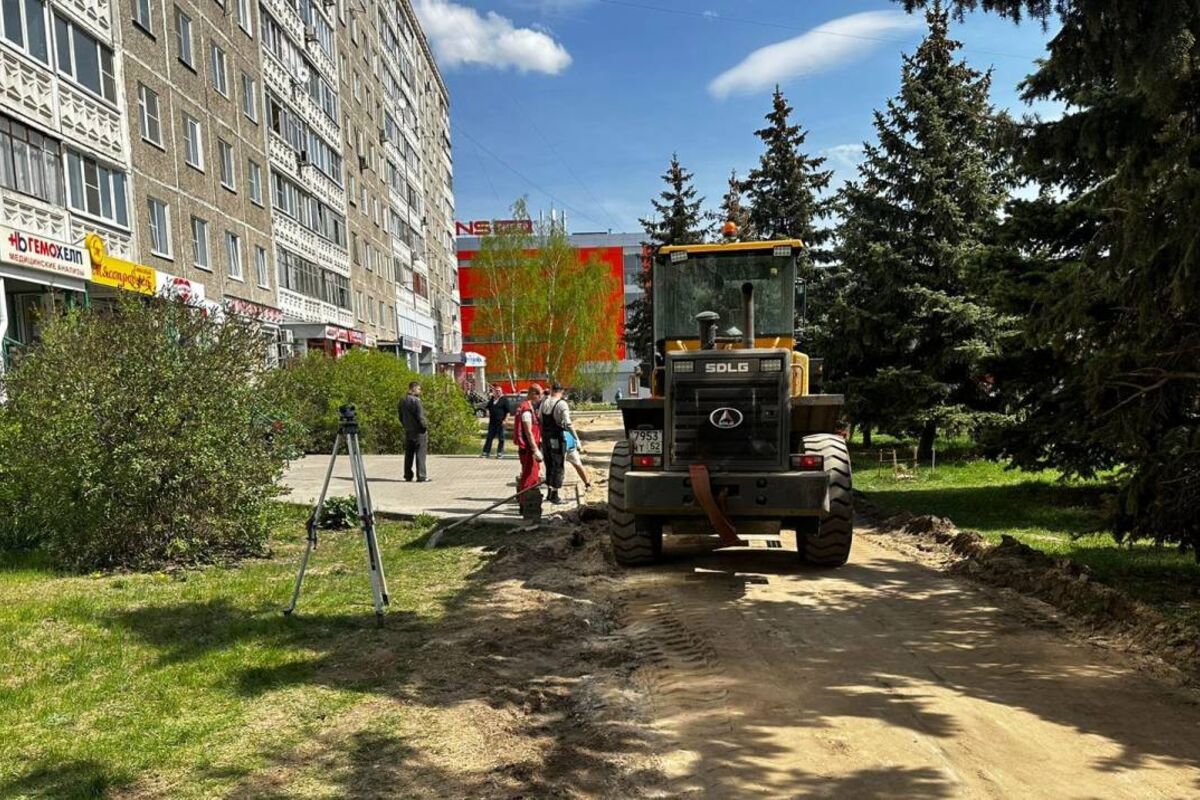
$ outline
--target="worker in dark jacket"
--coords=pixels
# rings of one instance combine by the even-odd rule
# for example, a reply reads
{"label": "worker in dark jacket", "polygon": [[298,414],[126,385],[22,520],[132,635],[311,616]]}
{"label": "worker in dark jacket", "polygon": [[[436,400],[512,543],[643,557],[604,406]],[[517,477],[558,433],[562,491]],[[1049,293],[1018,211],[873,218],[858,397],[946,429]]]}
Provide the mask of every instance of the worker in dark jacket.
{"label": "worker in dark jacket", "polygon": [[481,457],[485,458],[490,457],[493,441],[498,441],[496,458],[499,459],[503,457],[505,442],[505,428],[504,423],[509,411],[507,402],[501,391],[499,386],[492,386],[491,395],[485,407],[489,421],[487,434]]}
{"label": "worker in dark jacket", "polygon": [[405,430],[405,480],[411,482],[414,478],[414,461],[418,483],[429,481],[426,470],[426,458],[428,446],[428,421],[420,398],[421,386],[419,382],[413,380],[409,385],[409,392],[400,404],[399,410],[401,422]]}

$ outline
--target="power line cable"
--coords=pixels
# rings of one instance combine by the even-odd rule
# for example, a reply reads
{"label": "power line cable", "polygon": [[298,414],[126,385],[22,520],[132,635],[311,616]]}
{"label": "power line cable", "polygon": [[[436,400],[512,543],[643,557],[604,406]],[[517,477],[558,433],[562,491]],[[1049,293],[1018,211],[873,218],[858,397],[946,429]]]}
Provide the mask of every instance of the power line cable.
{"label": "power line cable", "polygon": [[549,198],[563,208],[584,219],[589,221],[598,226],[603,227],[603,223],[573,207],[514,167],[480,142],[460,125],[452,122],[451,126],[459,133],[464,136],[490,157],[529,185]]}
{"label": "power line cable", "polygon": [[[771,21],[721,15],[710,11],[697,11],[657,6],[625,0],[596,0],[604,4],[631,9],[698,18],[708,21],[732,22],[747,25],[861,40],[905,45],[911,43],[906,40],[857,34],[806,27]],[[1041,55],[1016,54],[964,46],[962,49],[981,54],[1031,61],[1041,57]]]}

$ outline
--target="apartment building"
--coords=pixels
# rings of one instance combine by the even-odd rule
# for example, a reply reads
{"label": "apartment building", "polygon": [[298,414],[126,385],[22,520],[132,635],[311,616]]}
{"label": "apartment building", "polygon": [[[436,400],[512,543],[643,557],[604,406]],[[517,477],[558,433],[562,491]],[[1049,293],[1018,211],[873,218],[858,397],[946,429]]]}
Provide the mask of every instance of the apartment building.
{"label": "apartment building", "polygon": [[351,347],[387,346],[424,371],[433,371],[439,356],[462,348],[454,261],[441,243],[449,241],[453,209],[447,92],[408,0],[5,0],[0,21],[0,300],[0,330],[7,350],[36,341],[40,310],[124,292],[170,293],[215,312],[253,316],[277,341],[283,354],[319,349],[336,355]]}

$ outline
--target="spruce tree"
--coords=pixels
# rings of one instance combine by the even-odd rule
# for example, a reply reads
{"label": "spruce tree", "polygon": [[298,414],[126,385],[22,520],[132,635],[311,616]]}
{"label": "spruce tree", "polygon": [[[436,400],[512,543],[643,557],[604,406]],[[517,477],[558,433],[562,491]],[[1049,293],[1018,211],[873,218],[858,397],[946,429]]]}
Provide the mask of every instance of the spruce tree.
{"label": "spruce tree", "polygon": [[[654,217],[639,220],[647,236],[646,245],[655,250],[661,246],[698,243],[704,240],[701,208],[705,199],[697,196],[697,191],[693,185],[693,174],[682,167],[677,154],[673,153],[667,171],[661,178],[668,186],[651,203],[655,211]],[[645,268],[638,277],[644,294],[627,306],[626,345],[634,356],[649,364],[653,358],[653,317],[651,271]]]}
{"label": "spruce tree", "polygon": [[1011,322],[988,305],[980,260],[995,232],[1010,176],[998,144],[1004,121],[988,103],[990,77],[953,58],[960,45],[948,36],[948,14],[937,6],[927,14],[929,33],[913,55],[903,57],[900,93],[875,115],[876,143],[866,143],[858,177],[840,191],[839,295],[830,311],[824,349],[831,376],[848,393],[848,413],[859,426],[920,435],[921,456],[928,458],[938,428],[970,429],[999,409],[986,372]]}
{"label": "spruce tree", "polygon": [[[1020,247],[1008,276],[1023,290],[1012,294],[1027,321],[1023,331],[1030,352],[1057,371],[1049,380],[1033,363],[1015,371],[1007,394],[1016,401],[1022,427],[1006,444],[1019,463],[1050,464],[1081,475],[1115,464],[1123,464],[1117,533],[1178,542],[1200,555],[1200,370],[1200,247],[1196,247],[1196,220],[1200,219],[1200,69],[1200,22],[1194,2],[1131,2],[1127,0],[980,0],[955,0],[959,12],[979,5],[1018,20],[1026,12],[1044,21],[1056,14],[1061,24],[1045,59],[1023,85],[1026,100],[1054,99],[1066,107],[1060,118],[1029,123],[1018,144],[1019,165],[1048,191],[1037,203],[1014,204],[1013,240]],[[909,9],[926,4],[921,0],[902,0]]]}
{"label": "spruce tree", "polygon": [[750,207],[748,220],[757,237],[764,239],[799,238],[808,245],[810,259],[819,262],[826,260],[826,253],[819,248],[829,240],[831,232],[818,224],[830,213],[830,203],[819,196],[828,187],[833,174],[831,170],[822,170],[825,158],[809,156],[803,149],[807,135],[800,125],[791,123],[792,109],[780,89],[775,87],[771,112],[766,115],[767,125],[755,132],[765,146],[758,166],[751,171],[742,188],[747,193]]}
{"label": "spruce tree", "polygon": [[727,191],[723,197],[717,211],[712,213],[712,222],[711,235],[713,239],[720,240],[723,235],[725,223],[732,222],[737,226],[738,236],[741,240],[752,240],[757,238],[750,223],[749,216],[749,210],[743,203],[743,196],[744,192],[743,183],[738,177],[736,170],[732,170],[730,174]]}

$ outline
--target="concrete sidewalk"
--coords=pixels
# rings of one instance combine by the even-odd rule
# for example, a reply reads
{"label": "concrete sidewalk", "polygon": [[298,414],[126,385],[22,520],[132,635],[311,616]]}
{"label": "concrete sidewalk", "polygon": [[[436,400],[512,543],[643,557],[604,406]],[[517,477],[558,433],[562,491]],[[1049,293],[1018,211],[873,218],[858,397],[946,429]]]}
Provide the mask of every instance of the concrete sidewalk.
{"label": "concrete sidewalk", "polygon": [[[372,501],[375,511],[410,516],[428,514],[443,518],[459,518],[471,515],[515,493],[515,484],[520,468],[516,456],[507,456],[503,459],[483,459],[478,456],[430,455],[427,462],[430,481],[425,483],[405,482],[403,472],[404,455],[365,455],[364,461]],[[282,481],[291,492],[283,498],[287,501],[310,505],[316,502],[329,461],[329,456],[312,455],[292,462]],[[339,456],[329,491],[331,497],[352,495],[353,489],[348,456]],[[544,513],[574,507],[578,478],[568,466],[562,495],[568,502],[561,506],[545,505]],[[515,503],[509,503],[480,518],[490,522],[514,524],[521,522]]]}

